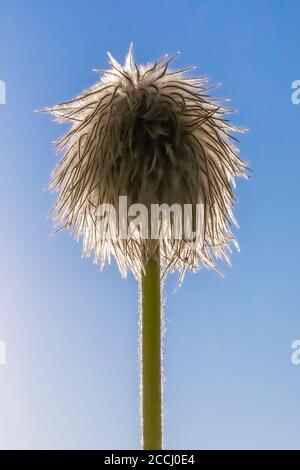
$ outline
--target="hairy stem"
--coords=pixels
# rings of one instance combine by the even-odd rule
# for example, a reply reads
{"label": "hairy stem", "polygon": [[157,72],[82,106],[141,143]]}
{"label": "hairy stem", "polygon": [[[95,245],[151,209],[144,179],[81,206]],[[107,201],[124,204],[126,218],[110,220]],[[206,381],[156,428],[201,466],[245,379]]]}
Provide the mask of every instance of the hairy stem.
{"label": "hairy stem", "polygon": [[141,334],[142,344],[142,404],[143,426],[143,448],[146,450],[158,450],[162,449],[162,420],[161,375],[161,298],[160,275],[160,262],[152,258],[147,263],[145,275],[142,275],[141,283],[142,299],[142,318],[141,326],[142,330]]}

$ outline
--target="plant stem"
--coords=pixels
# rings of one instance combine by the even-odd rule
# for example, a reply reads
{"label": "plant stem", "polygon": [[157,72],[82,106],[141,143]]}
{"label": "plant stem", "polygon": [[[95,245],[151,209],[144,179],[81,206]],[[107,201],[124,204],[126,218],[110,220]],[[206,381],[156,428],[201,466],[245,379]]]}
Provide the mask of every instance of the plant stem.
{"label": "plant stem", "polygon": [[152,258],[147,263],[145,275],[142,275],[141,285],[142,295],[142,332],[141,336],[142,340],[142,403],[143,425],[143,446],[144,450],[158,450],[162,449],[162,416],[161,363],[161,300],[160,277],[160,262]]}

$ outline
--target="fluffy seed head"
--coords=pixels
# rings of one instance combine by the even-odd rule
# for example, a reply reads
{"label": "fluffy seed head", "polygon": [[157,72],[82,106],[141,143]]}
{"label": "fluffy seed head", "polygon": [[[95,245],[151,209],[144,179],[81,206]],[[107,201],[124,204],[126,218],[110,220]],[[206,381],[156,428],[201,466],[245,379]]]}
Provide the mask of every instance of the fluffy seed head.
{"label": "fluffy seed head", "polygon": [[[235,221],[232,212],[234,197],[233,191],[235,177],[247,177],[245,165],[238,157],[230,132],[242,130],[231,125],[224,116],[230,112],[218,100],[208,97],[207,78],[189,76],[190,69],[172,70],[168,66],[174,57],[167,57],[143,67],[134,62],[131,45],[123,67],[108,53],[111,69],[98,71],[101,75],[100,80],[76,98],[45,110],[52,113],[59,122],[71,122],[72,126],[68,133],[57,143],[58,149],[64,151],[62,159],[53,171],[50,188],[59,193],[54,209],[54,218],[59,228],[69,228],[76,238],[83,238],[83,254],[90,255],[103,267],[113,254],[123,275],[130,269],[138,278],[144,269],[147,260],[156,252],[159,243],[161,261],[166,271],[178,269],[182,275],[187,268],[215,267],[215,258],[225,258],[229,263],[230,242],[236,242],[230,228]],[[101,236],[108,222],[97,215],[97,208],[105,203],[119,209],[119,196],[127,196],[129,205],[140,203],[149,208],[151,204],[203,205],[202,241],[192,247],[184,235],[176,239],[170,233],[167,239],[160,234],[157,240],[144,239],[137,228],[134,238],[121,239],[111,230],[110,237]]]}

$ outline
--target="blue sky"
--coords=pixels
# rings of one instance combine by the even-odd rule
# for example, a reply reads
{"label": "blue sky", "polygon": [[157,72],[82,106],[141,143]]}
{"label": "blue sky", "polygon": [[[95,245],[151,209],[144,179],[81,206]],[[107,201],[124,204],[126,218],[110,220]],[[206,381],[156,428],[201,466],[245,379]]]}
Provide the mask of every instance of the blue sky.
{"label": "blue sky", "polygon": [[299,405],[300,367],[291,363],[291,342],[300,338],[299,246],[299,151],[300,107],[291,103],[291,83],[300,78],[298,51],[300,36],[297,1],[262,0],[240,1],[161,0],[145,1],[99,1],[0,0],[0,80],[6,81],[7,105],[0,105],[0,193],[1,215],[0,247],[0,339],[6,343],[7,364],[0,367],[0,448],[126,449],[139,447],[139,416],[136,283],[132,277],[123,281],[114,263],[102,272],[87,259],[81,260],[81,247],[67,234],[53,235],[52,222],[47,218],[55,197],[43,191],[56,159],[51,142],[64,132],[49,116],[33,114],[33,110],[71,98],[97,79],[91,69],[106,66],[106,50],[122,60],[130,42],[134,41],[136,60],[143,63],[180,49],[177,66],[196,65],[200,74],[209,74],[214,82],[223,82],[216,95],[230,98],[238,113],[232,116],[235,123],[251,130],[241,137],[241,153],[253,170],[252,180],[238,183],[236,214],[241,227],[237,234],[242,252],[233,256],[233,269],[224,266],[225,279],[210,271],[187,276],[181,288],[175,292],[176,276],[170,278],[166,286],[165,391],[165,447],[177,449],[299,448]]}

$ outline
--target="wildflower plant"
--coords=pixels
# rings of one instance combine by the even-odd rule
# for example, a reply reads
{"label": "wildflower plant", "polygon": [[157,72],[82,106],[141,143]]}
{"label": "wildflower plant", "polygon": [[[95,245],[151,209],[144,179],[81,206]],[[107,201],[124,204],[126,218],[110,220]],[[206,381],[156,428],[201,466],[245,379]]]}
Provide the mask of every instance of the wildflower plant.
{"label": "wildflower plant", "polygon": [[[247,176],[247,169],[240,157],[231,132],[243,132],[240,128],[231,125],[226,115],[232,111],[208,95],[207,77],[191,75],[192,67],[175,71],[169,66],[175,56],[166,56],[160,60],[145,66],[135,64],[131,45],[123,66],[108,53],[111,69],[99,70],[100,80],[74,99],[43,110],[53,114],[58,122],[71,124],[70,131],[56,143],[58,150],[63,152],[62,158],[52,173],[50,188],[58,193],[53,214],[58,229],[70,229],[75,238],[83,240],[83,255],[91,256],[102,267],[114,256],[123,277],[130,270],[139,282],[141,294],[140,338],[141,342],[141,386],[143,445],[144,449],[162,449],[162,398],[161,359],[162,318],[161,305],[161,279],[171,271],[179,271],[181,280],[187,269],[195,271],[202,267],[217,269],[216,260],[221,257],[230,263],[231,244],[238,245],[232,232],[232,224],[237,224],[233,214],[235,178]],[[182,229],[188,227],[189,236]],[[157,217],[153,221],[153,208]]]}

